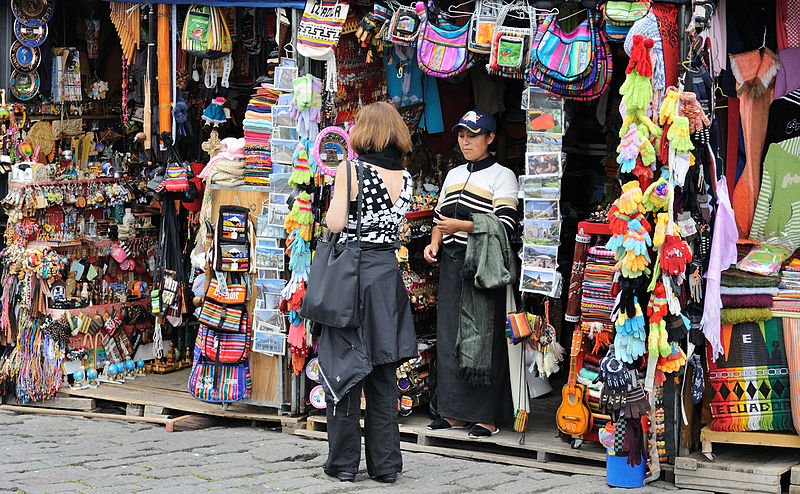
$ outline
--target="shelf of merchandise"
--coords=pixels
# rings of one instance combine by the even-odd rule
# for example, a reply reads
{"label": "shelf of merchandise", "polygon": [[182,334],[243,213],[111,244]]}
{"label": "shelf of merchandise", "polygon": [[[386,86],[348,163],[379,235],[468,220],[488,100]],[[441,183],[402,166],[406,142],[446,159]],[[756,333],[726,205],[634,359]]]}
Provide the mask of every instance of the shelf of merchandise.
{"label": "shelf of merchandise", "polygon": [[[90,115],[85,114],[81,115],[72,115],[62,117],[64,120],[78,119],[89,120],[113,120],[115,119],[120,120],[123,118],[119,115]],[[32,121],[42,121],[61,120],[62,116],[60,115],[28,115],[28,119]]]}
{"label": "shelf of merchandise", "polygon": [[35,241],[29,244],[29,247],[37,248],[65,249],[70,248],[95,247],[103,247],[110,246],[116,243],[125,243],[135,241],[153,241],[158,238],[155,236],[147,236],[141,237],[121,238],[117,240],[94,240],[84,239],[68,242],[46,241]]}
{"label": "shelf of merchandise", "polygon": [[97,177],[99,178],[86,179],[33,181],[29,182],[9,181],[9,188],[17,188],[43,186],[58,185],[62,186],[66,185],[96,183],[109,183],[127,181],[135,181],[140,180],[140,177]]}
{"label": "shelf of merchandise", "polygon": [[117,302],[105,304],[99,304],[82,308],[66,309],[61,309],[47,308],[47,314],[57,320],[62,318],[65,312],[69,311],[71,315],[76,315],[80,313],[87,313],[93,315],[98,313],[103,314],[129,306],[146,305],[150,303],[150,298],[146,297],[141,299],[123,302]]}

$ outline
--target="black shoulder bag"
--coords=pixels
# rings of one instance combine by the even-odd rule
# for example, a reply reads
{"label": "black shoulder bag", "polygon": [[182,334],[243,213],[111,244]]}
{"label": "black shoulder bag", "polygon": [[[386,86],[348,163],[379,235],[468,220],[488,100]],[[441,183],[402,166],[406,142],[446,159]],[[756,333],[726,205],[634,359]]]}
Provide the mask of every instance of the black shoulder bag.
{"label": "black shoulder bag", "polygon": [[[345,243],[338,243],[340,233],[336,233],[328,241],[319,241],[310,269],[306,293],[299,311],[300,316],[320,324],[338,328],[354,328],[360,326],[359,295],[359,270],[361,258],[361,248],[360,243],[362,208],[362,176],[360,163],[354,161],[357,173],[358,182],[356,232],[356,238],[353,242],[346,238]],[[349,223],[351,188],[351,171],[348,161],[347,168],[347,195],[348,211],[347,215]]]}

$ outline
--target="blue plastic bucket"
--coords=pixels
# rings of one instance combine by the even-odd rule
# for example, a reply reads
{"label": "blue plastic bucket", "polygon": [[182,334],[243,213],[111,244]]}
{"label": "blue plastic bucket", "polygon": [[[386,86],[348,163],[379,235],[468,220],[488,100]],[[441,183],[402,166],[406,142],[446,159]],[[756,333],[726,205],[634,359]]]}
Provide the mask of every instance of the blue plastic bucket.
{"label": "blue plastic bucket", "polygon": [[610,455],[607,451],[606,466],[606,474],[607,484],[612,487],[633,488],[638,488],[643,486],[646,473],[646,462],[643,458],[641,462],[638,466],[630,466],[627,462],[627,457]]}

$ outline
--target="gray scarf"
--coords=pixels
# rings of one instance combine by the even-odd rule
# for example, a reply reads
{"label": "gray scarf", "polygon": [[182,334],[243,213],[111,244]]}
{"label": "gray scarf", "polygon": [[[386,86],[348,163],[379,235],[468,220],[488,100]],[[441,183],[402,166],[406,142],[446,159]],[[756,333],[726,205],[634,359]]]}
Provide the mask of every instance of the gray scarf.
{"label": "gray scarf", "polygon": [[459,329],[456,340],[456,352],[459,359],[458,376],[477,386],[493,386],[492,360],[494,332],[498,330],[494,325],[495,303],[506,303],[496,296],[497,290],[512,282],[512,262],[513,256],[505,229],[495,214],[474,214],[472,218],[473,222],[473,231],[469,234],[462,274],[462,287],[459,320]]}

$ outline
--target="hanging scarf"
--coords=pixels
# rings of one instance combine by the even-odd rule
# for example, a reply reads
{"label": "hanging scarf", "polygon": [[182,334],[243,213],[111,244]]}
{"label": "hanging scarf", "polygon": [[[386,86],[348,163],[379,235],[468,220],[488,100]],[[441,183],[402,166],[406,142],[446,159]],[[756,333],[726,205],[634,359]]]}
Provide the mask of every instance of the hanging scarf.
{"label": "hanging scarf", "polygon": [[363,162],[367,163],[389,170],[403,170],[403,165],[402,154],[395,146],[391,146],[382,150],[382,151],[367,153],[359,155],[359,159]]}

